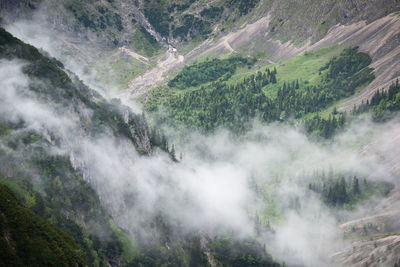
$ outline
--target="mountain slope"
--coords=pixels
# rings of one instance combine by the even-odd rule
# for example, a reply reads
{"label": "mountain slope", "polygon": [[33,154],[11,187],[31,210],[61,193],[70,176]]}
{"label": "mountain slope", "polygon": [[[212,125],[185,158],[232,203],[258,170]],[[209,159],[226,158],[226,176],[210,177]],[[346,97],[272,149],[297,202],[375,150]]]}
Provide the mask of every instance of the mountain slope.
{"label": "mountain slope", "polygon": [[[74,59],[90,69],[96,68],[100,75],[93,71],[92,76],[102,79],[108,86],[112,85],[122,89],[127,87],[129,80],[140,77],[131,83],[130,90],[152,87],[151,77],[160,77],[154,80],[160,82],[163,74],[192,62],[201,55],[223,56],[233,51],[259,57],[265,62],[275,62],[295,56],[307,49],[313,49],[315,43],[326,37],[332,27],[342,25],[352,28],[355,24],[359,25],[359,35],[368,30],[360,30],[364,27],[371,28],[370,23],[399,10],[399,4],[396,0],[374,1],[354,1],[350,3],[346,1],[289,1],[284,3],[280,1],[233,1],[226,0],[201,2],[197,1],[170,1],[164,4],[154,1],[140,1],[133,3],[122,0],[116,0],[111,3],[104,1],[98,1],[94,4],[89,1],[68,1],[61,5],[49,1],[24,1],[30,13],[33,5],[40,13],[33,19],[44,27],[53,29],[60,42],[56,46],[65,46],[62,56],[59,51],[52,55],[67,61],[72,53]],[[123,56],[115,56],[116,48],[124,46],[151,59],[148,65]],[[12,20],[24,17],[26,13],[15,8],[11,1],[3,0],[1,4],[16,13]],[[20,24],[19,28],[12,30],[22,39],[29,38],[29,25]],[[345,41],[342,39],[335,39],[336,31],[319,44],[326,46]],[[111,62],[120,67],[116,70],[107,66]],[[35,31],[40,35],[47,35],[31,26],[30,31]],[[386,28],[381,32],[396,32],[394,27],[390,29]],[[154,71],[150,70],[148,74],[141,74],[158,65]],[[351,46],[358,45],[351,41],[352,37],[348,40]],[[67,67],[79,68],[76,64],[69,66]],[[150,10],[157,15],[152,16]],[[85,71],[80,70],[80,76]],[[358,40],[356,35],[353,40]],[[178,55],[174,49],[178,49]]]}
{"label": "mountain slope", "polygon": [[[18,40],[0,28],[0,51],[2,71],[2,81],[5,85],[2,95],[3,108],[1,114],[1,177],[3,181],[11,182],[12,188],[15,188],[24,204],[68,233],[85,249],[90,265],[108,264],[119,265],[122,261],[122,245],[110,222],[110,218],[98,196],[79,171],[72,155],[54,154],[55,150],[65,150],[72,143],[67,134],[73,132],[81,137],[93,136],[109,131],[116,135],[126,136],[141,153],[149,153],[150,144],[146,142],[146,129],[141,118],[126,114],[127,125],[120,109],[107,102],[71,74],[73,81],[63,69],[60,62],[42,55],[37,49]],[[79,130],[70,127],[75,124],[74,119],[78,119]],[[63,117],[62,113],[69,114],[69,118]],[[40,113],[31,113],[32,108]],[[26,79],[27,75],[31,82]]]}
{"label": "mountain slope", "polygon": [[[174,149],[157,129],[150,130],[144,117],[135,115],[116,100],[108,101],[87,87],[71,73],[67,72],[58,60],[45,56],[32,46],[25,44],[1,28],[0,33],[0,76],[5,89],[1,93],[2,108],[0,112],[0,179],[11,188],[24,205],[72,236],[86,253],[89,265],[96,266],[129,264],[143,266],[165,263],[183,266],[199,265],[205,266],[209,263],[206,255],[208,243],[213,244],[215,261],[220,264],[230,264],[230,260],[222,256],[227,251],[236,257],[235,264],[250,263],[266,266],[278,266],[254,237],[244,240],[239,236],[231,236],[228,243],[219,244],[220,236],[210,237],[198,230],[189,235],[181,224],[170,218],[163,208],[170,203],[157,197],[153,209],[144,209],[140,200],[145,197],[146,191],[141,192],[142,183],[152,182],[153,176],[137,175],[135,168],[137,163],[153,161],[171,171],[177,162]],[[162,176],[155,176],[160,186],[165,185],[175,191],[178,186]],[[118,195],[122,188],[127,190]],[[138,213],[131,218],[133,211]]]}
{"label": "mountain slope", "polygon": [[[13,105],[9,95],[4,94],[2,102],[11,113],[4,112],[0,126],[2,176],[16,182],[11,186],[25,205],[71,234],[87,253],[90,264],[160,265],[165,262],[174,265],[276,265],[263,248],[270,240],[269,220],[279,221],[285,209],[301,215],[308,206],[299,200],[295,189],[281,200],[282,181],[297,179],[299,168],[293,173],[286,174],[286,167],[299,157],[296,150],[282,166],[283,171],[270,171],[269,166],[277,166],[276,162],[267,161],[260,169],[249,171],[250,186],[261,200],[262,209],[251,207],[246,215],[253,217],[247,225],[268,236],[245,238],[224,232],[220,235],[205,233],[197,228],[188,235],[185,223],[188,199],[178,177],[185,177],[186,183],[197,169],[184,161],[180,165],[175,149],[157,129],[150,129],[144,117],[133,114],[116,100],[109,101],[85,86],[70,70],[78,72],[85,81],[90,81],[90,70],[99,72],[93,84],[103,83],[103,95],[117,95],[123,103],[139,110],[136,101],[142,101],[149,110],[159,109],[162,123],[180,121],[208,134],[222,126],[242,134],[252,128],[252,118],[261,118],[262,122],[281,121],[305,127],[304,131],[310,134],[293,141],[295,147],[315,139],[332,149],[328,154],[339,154],[343,139],[354,133],[369,127],[382,130],[372,137],[369,131],[349,144],[356,150],[365,142],[371,147],[353,157],[342,155],[350,164],[354,158],[376,155],[383,173],[374,173],[368,164],[351,166],[345,175],[353,175],[353,167],[365,177],[372,180],[388,179],[397,186],[375,204],[372,196],[373,209],[356,212],[351,208],[362,208],[356,200],[351,204],[326,208],[345,234],[343,242],[352,244],[353,248],[342,246],[334,258],[339,263],[359,265],[383,263],[393,265],[396,261],[398,246],[398,219],[397,150],[397,128],[386,137],[391,143],[379,138],[390,126],[357,121],[369,110],[376,121],[395,117],[400,105],[398,90],[389,91],[390,97],[375,91],[380,88],[387,88],[399,75],[399,2],[394,0],[374,1],[224,1],[78,1],[45,1],[41,7],[34,1],[22,1],[20,6],[3,0],[0,4],[17,19],[6,27],[22,39],[46,50],[63,62],[45,56],[2,31],[0,39],[0,55],[8,61],[2,61],[5,82],[14,72],[28,80],[25,84],[12,80],[10,88],[15,88],[20,105]],[[22,111],[32,98],[55,115],[60,124],[55,123],[48,115],[43,118]],[[329,187],[331,197],[335,190],[345,195],[356,182],[344,180]],[[196,213],[218,194],[230,199],[224,188],[201,197]],[[240,154],[239,158],[256,158],[268,155],[269,148],[255,154],[261,143],[254,143],[250,154]],[[283,136],[288,140],[272,157],[284,155],[292,136]],[[125,231],[136,244],[122,246],[120,233],[126,239]],[[57,36],[57,41],[46,47],[43,37]],[[259,171],[264,179],[260,184],[252,180]],[[230,146],[220,140],[212,140],[214,146]],[[222,136],[242,149],[240,141]],[[36,27],[38,21],[43,29],[51,28],[49,35]],[[387,146],[382,150],[379,144],[369,143],[372,138]],[[308,183],[299,178],[297,186],[306,187]],[[105,85],[117,85],[119,89],[129,88],[121,92]],[[18,20],[26,14],[33,16],[24,22]],[[221,155],[219,150],[211,159],[217,162]],[[208,155],[203,143],[199,142],[202,153]],[[378,102],[365,104],[373,95]],[[275,124],[265,131],[270,131],[283,125]],[[335,176],[340,174],[340,166],[335,166]],[[294,236],[308,229],[290,232]],[[222,149],[223,155],[236,153]],[[113,219],[123,230],[114,228]],[[40,208],[41,195],[46,208]],[[234,58],[241,58],[243,62],[236,64]],[[171,108],[169,114],[161,105]],[[279,236],[282,232],[278,222],[277,226]],[[312,198],[315,192],[305,191]],[[61,53],[60,44],[67,45]],[[17,58],[24,63],[9,61]],[[226,173],[216,172],[220,178]],[[131,247],[126,258],[126,247]],[[308,242],[304,247],[314,248]],[[172,199],[167,192],[174,192]],[[189,220],[192,225],[198,220]]]}
{"label": "mountain slope", "polygon": [[1,234],[0,239],[1,246],[0,251],[0,266],[87,266],[87,259],[85,253],[74,241],[70,236],[56,228],[45,220],[20,204],[15,197],[9,188],[0,183],[0,230]]}

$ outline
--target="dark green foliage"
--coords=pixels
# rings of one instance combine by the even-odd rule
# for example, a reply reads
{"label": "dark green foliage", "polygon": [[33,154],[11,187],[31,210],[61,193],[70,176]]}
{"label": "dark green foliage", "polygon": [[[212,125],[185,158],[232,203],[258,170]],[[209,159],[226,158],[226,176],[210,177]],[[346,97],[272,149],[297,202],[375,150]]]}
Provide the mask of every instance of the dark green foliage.
{"label": "dark green foliage", "polygon": [[103,5],[97,6],[96,11],[98,12],[94,12],[87,7],[82,3],[78,1],[73,0],[68,2],[64,4],[67,10],[71,12],[78,22],[85,27],[95,31],[102,29],[103,30],[109,27],[117,29],[119,31],[123,31],[122,19],[120,15],[110,10],[110,9]]}
{"label": "dark green foliage", "polygon": [[139,29],[140,29],[140,30],[143,34],[148,42],[153,45],[157,44],[157,40],[143,27],[141,25]]}
{"label": "dark green foliage", "polygon": [[309,184],[309,189],[322,195],[320,196],[327,205],[335,207],[343,207],[344,205],[351,206],[374,195],[381,196],[386,196],[394,187],[394,185],[386,182],[376,182],[368,181],[364,178],[362,183],[360,178],[354,175],[333,174],[331,170],[327,176],[324,172],[318,173],[314,173],[313,178],[313,182]]}
{"label": "dark green foliage", "polygon": [[171,33],[174,38],[180,38],[184,40],[192,39],[196,38],[201,39],[205,39],[212,31],[212,24],[213,20],[219,18],[220,14],[216,14],[216,12],[223,9],[215,7],[205,10],[199,15],[188,14],[184,12],[196,1],[192,0],[173,1],[161,0],[150,0],[144,2],[144,14],[150,23],[161,36],[168,37]]}
{"label": "dark green foliage", "polygon": [[134,33],[133,36],[133,45],[135,49],[135,51],[142,53],[147,57],[151,57],[157,53],[161,48],[161,47],[157,41],[144,27],[140,26],[139,27]]}
{"label": "dark green foliage", "polygon": [[314,133],[321,137],[328,138],[332,137],[338,130],[344,127],[346,121],[346,117],[345,114],[341,113],[336,115],[335,114],[331,114],[328,118],[323,118],[317,114],[305,120],[304,122],[307,134],[308,133]]}
{"label": "dark green foliage", "polygon": [[366,53],[358,52],[357,53],[358,47],[346,49],[337,57],[334,57],[326,66],[321,69],[321,71],[328,69],[324,80],[321,86],[331,89],[333,94],[334,100],[352,95],[359,86],[364,85],[370,82],[374,79],[374,75],[372,73],[372,69],[368,68],[368,66],[372,61],[371,57]]}
{"label": "dark green foliage", "polygon": [[395,113],[400,109],[400,85],[398,79],[396,82],[391,84],[388,90],[377,90],[371,99],[371,100],[364,103],[354,110],[354,113],[361,113],[370,110],[372,111],[373,119],[376,121],[385,121],[393,117]]}
{"label": "dark green foliage", "polygon": [[201,11],[200,14],[202,16],[208,19],[219,19],[222,14],[224,10],[224,8],[222,7],[209,7],[211,8],[206,8]]}
{"label": "dark green foliage", "polygon": [[[63,156],[50,156],[43,147],[47,147],[51,144],[38,133],[25,131],[24,121],[13,123],[0,120],[0,130],[4,143],[10,151],[18,149],[23,157],[0,150],[0,178],[7,177],[21,201],[38,214],[71,235],[87,254],[89,265],[119,265],[122,260],[122,246],[110,224],[110,218],[105,211],[96,193],[77,171],[72,167],[69,157]],[[55,59],[50,59],[42,55],[37,49],[18,40],[0,27],[0,58],[10,59],[20,59],[27,63],[22,71],[33,79],[44,83],[32,83],[29,88],[39,100],[57,105],[59,112],[74,110],[76,116],[81,116],[80,108],[86,108],[92,110],[90,119],[81,118],[82,127],[88,135],[101,136],[106,132],[111,132],[117,137],[122,137],[131,140],[137,147],[139,152],[145,154],[150,152],[151,146],[140,150],[139,145],[146,142],[149,131],[144,117],[131,114],[117,101],[108,102],[99,95],[87,87],[73,75],[69,75],[59,67],[63,65]],[[52,137],[57,146],[57,136]],[[9,168],[13,170],[10,175]]]}
{"label": "dark green foliage", "polygon": [[148,0],[150,1],[145,1],[144,6],[144,14],[148,20],[156,30],[158,32],[162,35],[164,36],[168,36],[169,34],[169,27],[170,15],[168,11],[168,1],[164,0]]}
{"label": "dark green foliage", "polygon": [[226,80],[230,78],[235,72],[238,66],[243,65],[251,66],[255,63],[254,59],[244,58],[239,56],[235,56],[227,59],[214,59],[184,67],[184,69],[174,78],[168,83],[169,86],[178,88],[183,89],[200,85],[205,83],[214,81],[220,78]]}
{"label": "dark green foliage", "polygon": [[188,266],[192,267],[209,266],[206,255],[204,253],[201,248],[200,242],[200,238],[196,237],[188,237],[180,240],[179,243],[169,243],[169,250],[161,247],[149,247],[143,250],[141,254],[126,266],[128,267],[132,267],[136,266],[140,267],[155,266]]}
{"label": "dark green foliage", "polygon": [[176,118],[190,126],[194,126],[209,131],[214,129],[219,126],[224,126],[235,131],[241,131],[245,130],[247,122],[259,114],[263,119],[268,120],[275,115],[268,112],[274,112],[273,103],[263,93],[262,88],[274,80],[275,73],[268,70],[266,72],[257,74],[245,79],[240,83],[234,86],[230,86],[221,82],[213,83],[206,88],[203,87],[198,90],[191,91],[169,99],[167,105],[170,109],[170,114],[172,118]]}
{"label": "dark green foliage", "polygon": [[219,237],[209,238],[203,233],[195,232],[187,233],[182,225],[167,219],[163,215],[158,215],[151,220],[146,231],[149,233],[156,231],[160,242],[149,242],[147,238],[147,245],[142,247],[140,255],[127,266],[189,266],[193,267],[210,266],[210,262],[214,262],[219,266],[278,266],[267,253],[264,247],[253,238],[243,239],[236,237]]}
{"label": "dark green foliage", "polygon": [[209,245],[212,254],[214,258],[217,262],[219,266],[230,266],[234,267],[249,266],[272,266],[270,267],[280,266],[279,264],[275,263],[272,259],[266,252],[262,245],[256,241],[252,239],[242,240],[237,240],[229,237],[225,237],[212,242]]}
{"label": "dark green foliage", "polygon": [[[42,181],[47,201],[47,208],[52,210],[43,215],[46,218],[52,218],[58,221],[55,223],[75,238],[79,244],[87,250],[94,249],[100,257],[104,256],[109,259],[118,258],[122,253],[122,246],[117,237],[110,227],[108,221],[109,218],[104,210],[96,193],[80,176],[71,165],[68,157],[54,156],[53,157],[36,155],[35,159],[39,168],[43,171]],[[96,240],[97,247],[90,248],[85,242],[83,232],[86,231],[90,233],[90,239]],[[83,229],[74,222],[79,221],[85,225],[91,225],[90,228]],[[64,218],[63,213],[69,214],[68,218]],[[81,215],[78,217],[74,218],[74,214]]]}
{"label": "dark green foliage", "polygon": [[205,37],[212,32],[211,24],[208,22],[194,16],[190,14],[187,14],[183,16],[182,21],[182,26],[174,28],[172,32],[174,38],[175,37],[184,37],[188,35],[188,34],[193,35],[199,35],[203,37],[204,38]]}
{"label": "dark green foliage", "polygon": [[[75,76],[71,74],[70,76],[61,68],[62,64],[55,59],[51,59],[44,56],[35,48],[20,41],[0,27],[0,58],[12,59],[16,58],[28,61],[30,64],[26,65],[23,70],[29,77],[47,82],[46,86],[36,85],[31,85],[30,89],[39,94],[42,100],[46,100],[63,106],[67,106],[74,102],[77,106],[80,101],[93,111],[93,116],[87,126],[90,133],[94,136],[98,134],[102,134],[107,128],[112,130],[115,136],[123,136],[131,140],[136,146],[140,153],[148,153],[139,147],[138,143],[144,141],[140,139],[148,135],[148,131],[146,121],[140,116],[133,114],[129,114],[129,120],[126,124],[123,115],[128,111],[125,107],[121,106],[120,102],[111,103],[102,98],[99,94],[89,88]],[[138,134],[134,136],[131,128],[135,129]]]}
{"label": "dark green foliage", "polygon": [[[88,263],[93,266],[95,262],[105,263],[120,260],[122,252],[122,246],[109,224],[110,219],[103,208],[97,195],[88,183],[84,181],[77,171],[73,169],[68,157],[62,156],[48,156],[39,146],[40,140],[34,144],[35,149],[25,148],[23,161],[17,157],[14,158],[11,154],[3,154],[0,150],[0,159],[2,163],[0,167],[0,179],[11,185],[19,200],[33,211],[73,237],[80,246],[85,251],[88,258]],[[4,180],[2,172],[11,167],[15,170],[13,175]],[[30,178],[32,170],[35,170],[35,175],[40,176],[39,180]],[[41,191],[37,191],[39,185]]]}
{"label": "dark green foliage", "polygon": [[238,8],[240,15],[244,15],[248,14],[250,10],[254,8],[259,2],[261,0],[229,0],[229,6],[233,6]]}
{"label": "dark green foliage", "polygon": [[278,112],[284,112],[285,116],[292,116],[299,118],[309,113],[316,112],[326,107],[333,102],[345,97],[352,95],[358,87],[370,83],[374,78],[371,68],[366,67],[371,63],[371,59],[367,54],[358,52],[356,47],[351,49],[345,49],[339,56],[332,59],[320,71],[326,70],[322,80],[318,86],[299,86],[297,81],[295,82],[284,84],[282,88],[278,90],[277,97]]}
{"label": "dark green foliage", "polygon": [[176,11],[180,12],[184,11],[190,7],[190,3],[181,3],[183,4],[172,3],[168,8],[168,10],[170,13],[176,10]]}
{"label": "dark green foliage", "polygon": [[87,258],[84,251],[80,248],[70,236],[55,227],[31,211],[21,205],[9,188],[0,183],[0,266],[87,266]]}
{"label": "dark green foliage", "polygon": [[373,80],[374,76],[368,66],[372,62],[368,54],[357,52],[357,48],[345,49],[339,56],[331,59],[328,64],[320,70],[322,77],[318,85],[312,86],[297,80],[289,82],[284,82],[282,87],[277,90],[276,97],[267,97],[264,92],[266,85],[276,83],[276,70],[262,72],[252,75],[233,85],[227,85],[224,81],[234,74],[237,63],[244,64],[243,58],[236,58],[221,60],[216,59],[196,64],[185,68],[173,79],[167,85],[182,89],[189,87],[203,86],[194,90],[187,90],[172,96],[166,96],[167,101],[163,103],[170,110],[170,116],[173,120],[182,122],[188,126],[202,129],[206,131],[212,130],[219,126],[223,126],[240,133],[247,128],[247,124],[252,118],[257,117],[266,122],[281,121],[294,118],[299,119],[303,118],[308,114],[316,113],[304,121],[308,133],[315,133],[327,139],[344,126],[346,117],[334,110],[333,114],[325,119],[317,114],[335,101],[352,95],[358,87],[365,85]]}

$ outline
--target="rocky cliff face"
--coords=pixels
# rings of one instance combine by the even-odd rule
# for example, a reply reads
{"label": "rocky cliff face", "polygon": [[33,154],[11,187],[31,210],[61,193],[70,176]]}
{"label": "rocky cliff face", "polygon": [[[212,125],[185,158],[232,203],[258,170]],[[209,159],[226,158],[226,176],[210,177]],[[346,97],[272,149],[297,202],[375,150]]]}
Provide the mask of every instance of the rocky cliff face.
{"label": "rocky cliff face", "polygon": [[[163,4],[156,1],[129,1],[125,0],[103,1],[80,1],[70,0],[61,2],[50,0],[26,0],[18,2],[3,0],[0,4],[8,15],[11,11],[15,15],[6,17],[7,22],[24,19],[27,13],[34,14],[35,22],[39,21],[42,29],[54,31],[61,40],[55,45],[64,49],[63,55],[73,55],[74,60],[79,59],[79,65],[92,69],[101,69],[100,76],[107,76],[106,86],[116,86],[120,88],[137,87],[139,91],[152,86],[142,74],[155,66],[162,66],[157,71],[162,76],[154,80],[159,82],[163,80],[162,74],[191,62],[201,55],[211,54],[220,56],[235,52],[261,56],[265,62],[274,62],[297,55],[303,51],[317,46],[310,46],[318,42],[318,47],[339,42],[346,42],[351,45],[357,45],[361,42],[351,40],[353,36],[341,34],[341,38],[332,37],[332,33],[338,36],[338,25],[346,26],[346,31],[356,26],[361,34],[364,27],[371,28],[370,24],[389,14],[400,10],[400,2],[395,0],[349,1],[317,0],[297,1],[279,1],[275,0],[263,1],[234,1],[228,0],[200,2],[191,0],[169,1]],[[128,56],[114,53],[120,47],[132,50]],[[393,46],[393,41],[380,42],[379,46]],[[107,70],[110,63],[118,66],[118,71]],[[393,28],[376,28],[381,32],[393,31]],[[29,42],[29,36],[19,35],[12,31],[20,38]],[[146,58],[131,57],[135,52]],[[380,86],[389,80],[384,80],[373,88]]]}

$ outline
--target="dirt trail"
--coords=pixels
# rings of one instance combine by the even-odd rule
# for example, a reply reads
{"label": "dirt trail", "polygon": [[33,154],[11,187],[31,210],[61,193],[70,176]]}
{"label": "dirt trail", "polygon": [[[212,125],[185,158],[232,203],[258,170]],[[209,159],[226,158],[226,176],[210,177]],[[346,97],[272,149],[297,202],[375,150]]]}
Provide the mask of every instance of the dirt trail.
{"label": "dirt trail", "polygon": [[147,64],[149,63],[149,59],[136,53],[128,48],[124,46],[122,47],[120,47],[118,52],[121,53],[126,54],[142,62],[143,63]]}
{"label": "dirt trail", "polygon": [[[361,51],[369,53],[373,59],[372,67],[376,76],[375,80],[363,90],[352,97],[339,106],[339,110],[351,110],[354,105],[358,105],[372,96],[377,89],[382,88],[386,88],[395,80],[400,77],[400,45],[400,15],[392,14],[368,24],[363,21],[349,25],[335,25],[322,40],[312,45],[308,42],[303,47],[296,47],[290,42],[285,43],[275,40],[266,40],[265,43],[271,47],[272,55],[268,60],[275,62],[296,56],[307,50],[314,50],[329,46],[333,44],[345,44],[351,46],[359,46]],[[174,48],[170,47],[164,56],[158,62],[157,66],[131,82],[128,89],[118,96],[125,102],[129,102],[130,100],[146,93],[148,89],[153,87],[163,81],[166,73],[172,69],[178,69],[186,65],[191,63],[200,56],[209,54],[220,55],[225,55],[234,52],[243,47],[250,44],[260,38],[267,38],[270,19],[268,15],[251,24],[248,24],[236,31],[229,33],[217,40],[208,39],[184,56],[178,53]]]}
{"label": "dirt trail", "polygon": [[[186,65],[191,63],[200,56],[208,54],[225,55],[236,51],[236,49],[244,46],[261,37],[265,37],[267,33],[270,17],[266,16],[251,24],[246,25],[234,32],[232,32],[217,40],[207,39],[189,53],[184,56],[180,54],[176,49],[170,46],[164,56],[158,60],[157,66],[131,81],[128,88],[117,96],[127,105],[136,98],[145,94],[151,88],[164,81],[166,73],[173,69],[179,69]],[[288,43],[282,44],[278,41],[270,41],[276,52],[271,60],[275,61],[288,58],[297,55],[302,52],[306,48],[297,48]],[[131,53],[129,54],[139,58]],[[140,57],[139,61],[144,59]]]}
{"label": "dirt trail", "polygon": [[170,47],[164,56],[157,61],[157,66],[131,81],[128,89],[124,91],[116,97],[121,99],[123,103],[124,103],[130,106],[128,103],[140,96],[144,95],[148,89],[160,83],[164,80],[164,76],[168,71],[181,65],[184,61],[184,56],[178,53],[174,48]]}
{"label": "dirt trail", "polygon": [[255,22],[251,24],[247,24],[240,29],[234,32],[229,33],[217,40],[207,40],[194,49],[185,56],[186,61],[189,62],[193,61],[197,57],[208,54],[213,54],[222,55],[236,51],[236,49],[253,41],[267,33],[270,17],[268,16],[262,18]]}

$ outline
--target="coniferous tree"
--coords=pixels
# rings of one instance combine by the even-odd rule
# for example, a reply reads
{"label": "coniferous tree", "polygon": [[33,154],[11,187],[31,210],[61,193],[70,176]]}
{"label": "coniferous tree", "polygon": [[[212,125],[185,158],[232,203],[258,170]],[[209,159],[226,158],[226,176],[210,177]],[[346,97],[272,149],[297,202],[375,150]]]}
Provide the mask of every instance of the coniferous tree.
{"label": "coniferous tree", "polygon": [[361,193],[360,187],[359,185],[359,181],[357,177],[355,176],[354,175],[353,182],[353,186],[352,190],[353,194],[358,195]]}

